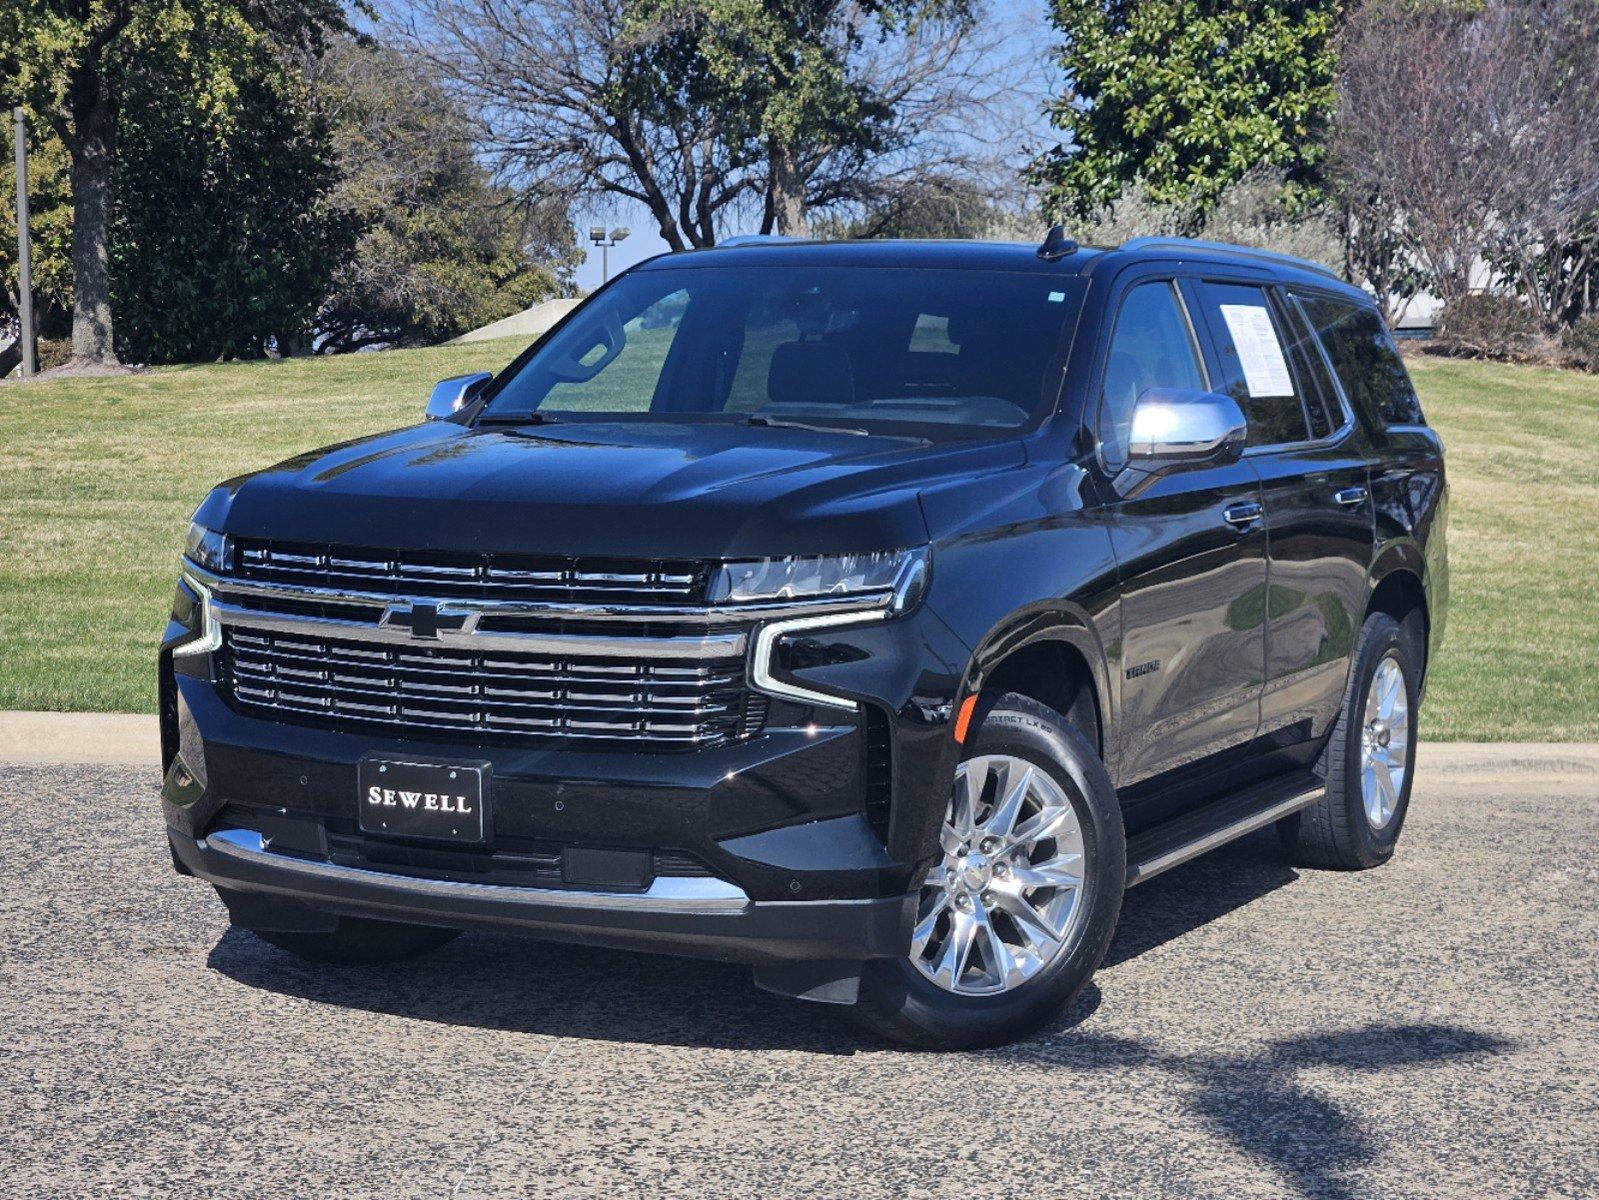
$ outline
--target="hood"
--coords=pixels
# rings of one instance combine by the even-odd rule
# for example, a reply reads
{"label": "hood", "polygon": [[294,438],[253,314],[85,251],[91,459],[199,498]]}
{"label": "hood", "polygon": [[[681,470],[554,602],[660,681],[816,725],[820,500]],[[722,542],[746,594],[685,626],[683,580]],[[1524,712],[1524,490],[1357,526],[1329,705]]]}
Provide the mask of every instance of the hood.
{"label": "hood", "polygon": [[918,439],[712,423],[570,422],[552,426],[470,428],[447,422],[424,424],[307,453],[217,488],[196,518],[233,535],[375,547],[628,557],[709,557],[825,553],[895,548],[925,543],[929,532],[916,496],[928,484],[1016,467],[1025,460],[1018,440],[931,444]]}

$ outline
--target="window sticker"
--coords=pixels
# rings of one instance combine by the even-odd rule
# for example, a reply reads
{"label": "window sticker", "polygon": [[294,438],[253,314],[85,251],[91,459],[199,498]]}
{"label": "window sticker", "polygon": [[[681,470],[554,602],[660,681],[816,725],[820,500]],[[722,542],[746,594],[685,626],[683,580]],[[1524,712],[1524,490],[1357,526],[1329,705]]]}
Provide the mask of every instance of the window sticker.
{"label": "window sticker", "polygon": [[1285,358],[1267,310],[1264,306],[1222,304],[1220,309],[1238,353],[1250,398],[1271,397],[1291,397],[1295,394]]}

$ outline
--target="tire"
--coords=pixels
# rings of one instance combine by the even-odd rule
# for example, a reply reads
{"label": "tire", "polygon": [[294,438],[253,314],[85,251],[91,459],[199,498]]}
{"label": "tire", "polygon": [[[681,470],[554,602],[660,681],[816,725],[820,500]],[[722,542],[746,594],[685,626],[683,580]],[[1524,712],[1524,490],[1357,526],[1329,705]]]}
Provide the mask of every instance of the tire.
{"label": "tire", "polygon": [[[1323,755],[1322,769],[1326,782],[1325,793],[1315,804],[1278,822],[1279,835],[1292,861],[1301,866],[1351,870],[1369,869],[1387,862],[1392,856],[1407,813],[1413,783],[1420,670],[1416,644],[1391,617],[1380,613],[1369,616],[1364,624],[1340,712]],[[1396,762],[1402,762],[1402,776],[1397,779],[1377,761],[1368,777],[1365,760],[1368,730],[1368,710],[1374,682],[1381,671],[1391,680],[1391,669],[1398,669],[1404,719],[1402,748],[1395,754],[1396,730],[1385,723],[1370,727],[1374,739],[1387,735],[1386,744],[1378,746]],[[1368,802],[1371,788],[1376,788],[1378,813]]]}
{"label": "tire", "polygon": [[335,929],[326,932],[252,930],[257,937],[308,962],[338,965],[371,965],[411,959],[441,947],[458,936],[459,930],[344,916],[339,918]]}
{"label": "tire", "polygon": [[[1126,848],[1119,803],[1108,772],[1084,736],[1059,713],[1025,696],[1007,693],[994,700],[965,751],[955,784],[987,778],[973,812],[986,814],[964,842],[959,839],[960,805],[950,800],[944,837],[961,842],[955,849],[946,843],[923,888],[917,934],[909,956],[867,962],[853,1015],[868,1031],[897,1043],[934,1051],[996,1046],[1024,1037],[1055,1019],[1082,991],[1105,955],[1117,923],[1125,884]],[[1013,826],[1024,837],[1030,829],[1066,829],[1059,839],[1047,834],[1028,847],[999,848],[991,863],[981,849],[998,839],[983,836],[983,826],[1005,829],[998,798],[1025,777],[1029,796]],[[1044,952],[1033,952],[1022,923],[1012,918],[1020,899],[1042,920],[1066,922]],[[934,982],[934,968],[951,960],[958,903],[965,903],[965,921],[979,930],[964,944],[980,948],[962,955],[957,946],[944,983]],[[1023,878],[1061,880],[1078,844],[1081,849],[1078,887],[1023,884]],[[1011,954],[1011,982],[1002,984],[1006,954]],[[1022,944],[1018,952],[997,945],[1008,939]],[[961,872],[947,873],[949,863],[968,864]],[[1033,788],[1049,801],[1033,798]]]}

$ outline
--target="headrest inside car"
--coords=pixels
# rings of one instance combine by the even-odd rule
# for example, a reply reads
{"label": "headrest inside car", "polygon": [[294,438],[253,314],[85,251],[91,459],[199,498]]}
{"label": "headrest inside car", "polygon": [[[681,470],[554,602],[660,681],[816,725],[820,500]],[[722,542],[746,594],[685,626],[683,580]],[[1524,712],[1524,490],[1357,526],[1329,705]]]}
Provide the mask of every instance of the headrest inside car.
{"label": "headrest inside car", "polygon": [[769,402],[775,404],[853,404],[857,400],[854,370],[847,351],[839,344],[819,341],[788,342],[777,347],[770,361],[768,380]]}

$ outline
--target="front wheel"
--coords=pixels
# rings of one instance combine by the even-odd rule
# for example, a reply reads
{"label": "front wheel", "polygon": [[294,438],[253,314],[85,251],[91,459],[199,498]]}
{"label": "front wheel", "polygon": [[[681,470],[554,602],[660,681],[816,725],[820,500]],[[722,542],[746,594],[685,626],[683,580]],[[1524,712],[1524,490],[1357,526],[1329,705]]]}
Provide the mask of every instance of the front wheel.
{"label": "front wheel", "polygon": [[1125,842],[1117,796],[1105,768],[1081,733],[1058,713],[1024,696],[1006,693],[993,704],[958,768],[941,835],[941,855],[923,884],[910,953],[904,958],[867,963],[855,1017],[875,1033],[905,1044],[931,1049],[962,1049],[1002,1044],[1030,1033],[1055,1018],[1081,991],[1104,956],[1115,928],[1125,881]]}

